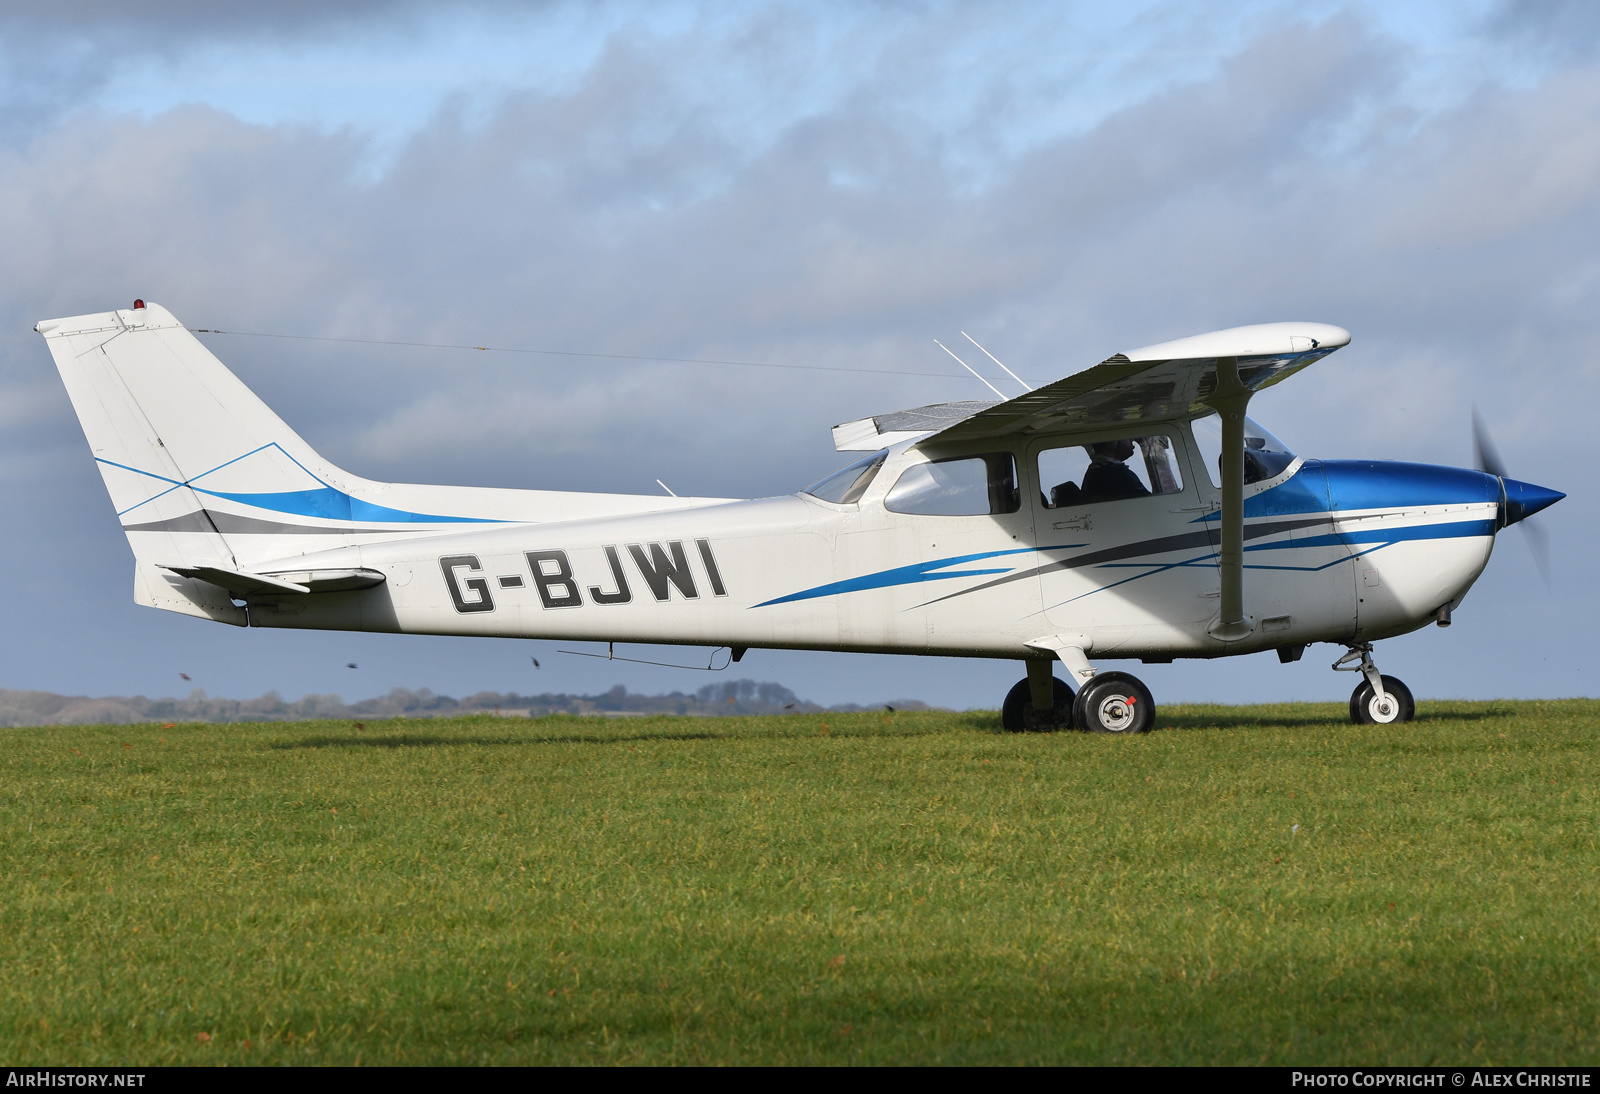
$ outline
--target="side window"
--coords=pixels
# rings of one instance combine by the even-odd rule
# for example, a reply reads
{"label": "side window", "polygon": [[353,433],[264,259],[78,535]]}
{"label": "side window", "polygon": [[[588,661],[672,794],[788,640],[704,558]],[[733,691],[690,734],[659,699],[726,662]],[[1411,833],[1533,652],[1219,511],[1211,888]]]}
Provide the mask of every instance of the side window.
{"label": "side window", "polygon": [[920,515],[988,515],[1016,512],[1020,505],[1014,458],[1008,453],[941,460],[912,466],[905,471],[885,498],[885,508],[892,512]]}
{"label": "side window", "polygon": [[1180,493],[1183,485],[1171,438],[1158,434],[1147,437],[1122,439],[1046,450],[1039,454],[1038,466],[1043,504],[1047,509],[1155,495]]}

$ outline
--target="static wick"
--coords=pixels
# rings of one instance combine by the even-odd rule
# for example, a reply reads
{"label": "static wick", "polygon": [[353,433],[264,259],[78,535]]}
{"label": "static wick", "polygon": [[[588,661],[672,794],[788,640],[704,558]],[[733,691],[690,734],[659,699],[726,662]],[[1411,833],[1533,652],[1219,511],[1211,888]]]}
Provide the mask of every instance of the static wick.
{"label": "static wick", "polygon": [[654,480],[671,496],[678,497],[674,491],[658,478]]}

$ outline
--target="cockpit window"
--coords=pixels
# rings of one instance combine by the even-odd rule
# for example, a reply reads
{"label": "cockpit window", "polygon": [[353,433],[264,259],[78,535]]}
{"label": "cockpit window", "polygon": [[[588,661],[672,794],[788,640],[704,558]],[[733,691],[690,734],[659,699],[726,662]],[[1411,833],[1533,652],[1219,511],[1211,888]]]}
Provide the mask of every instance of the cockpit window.
{"label": "cockpit window", "polygon": [[859,460],[827,476],[801,491],[825,501],[839,504],[853,504],[859,501],[883,464],[888,453],[884,450]]}
{"label": "cockpit window", "polygon": [[[1244,436],[1245,440],[1244,481],[1248,484],[1272,478],[1282,473],[1296,458],[1294,453],[1280,440],[1248,415],[1245,420]],[[1214,485],[1221,488],[1220,474],[1222,442],[1220,417],[1215,413],[1193,421],[1192,427],[1198,453]]]}

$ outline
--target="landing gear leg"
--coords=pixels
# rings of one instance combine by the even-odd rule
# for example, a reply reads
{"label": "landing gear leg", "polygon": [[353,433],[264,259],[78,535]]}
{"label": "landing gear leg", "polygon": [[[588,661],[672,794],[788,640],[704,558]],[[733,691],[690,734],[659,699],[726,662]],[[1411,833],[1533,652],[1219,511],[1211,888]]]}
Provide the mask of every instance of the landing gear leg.
{"label": "landing gear leg", "polygon": [[1013,687],[1007,696],[1002,709],[1002,722],[1005,729],[1012,731],[1047,731],[1071,728],[1074,694],[1071,688],[1053,675],[1054,659],[1031,658],[1026,661],[1028,676]]}
{"label": "landing gear leg", "polygon": [[1351,696],[1349,709],[1352,722],[1356,724],[1391,724],[1410,721],[1414,714],[1414,699],[1406,685],[1397,678],[1380,674],[1373,660],[1371,642],[1350,646],[1347,653],[1333,664],[1333,670],[1359,672],[1364,677]]}
{"label": "landing gear leg", "polygon": [[1053,661],[1036,658],[1025,662],[1031,702],[1034,711],[1049,711],[1053,709],[1055,700],[1054,691]]}

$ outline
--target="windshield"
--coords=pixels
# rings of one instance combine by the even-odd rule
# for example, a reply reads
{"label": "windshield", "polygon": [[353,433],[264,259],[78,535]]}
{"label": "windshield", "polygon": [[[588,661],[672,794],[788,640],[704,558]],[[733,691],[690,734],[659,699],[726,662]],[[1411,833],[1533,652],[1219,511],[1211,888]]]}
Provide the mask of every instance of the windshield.
{"label": "windshield", "polygon": [[[1295,454],[1280,440],[1248,415],[1245,420],[1245,483],[1248,484],[1272,478],[1282,473],[1295,459]],[[1220,468],[1222,445],[1220,417],[1215,413],[1193,421],[1192,427],[1199,456],[1215,486],[1221,487]]]}
{"label": "windshield", "polygon": [[825,501],[839,504],[855,504],[867,489],[886,458],[887,450],[883,450],[855,462],[827,476],[801,491]]}

